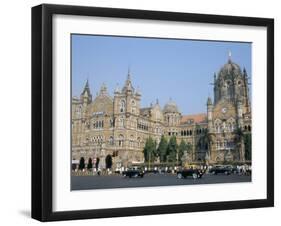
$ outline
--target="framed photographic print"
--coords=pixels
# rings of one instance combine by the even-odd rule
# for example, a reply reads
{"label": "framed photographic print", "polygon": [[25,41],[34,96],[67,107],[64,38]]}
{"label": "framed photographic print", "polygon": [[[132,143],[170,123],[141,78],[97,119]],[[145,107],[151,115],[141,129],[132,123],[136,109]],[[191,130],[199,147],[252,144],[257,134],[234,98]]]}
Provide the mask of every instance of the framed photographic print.
{"label": "framed photographic print", "polygon": [[32,8],[32,217],[41,221],[112,217],[247,208],[274,206],[274,19],[152,11],[43,4]]}

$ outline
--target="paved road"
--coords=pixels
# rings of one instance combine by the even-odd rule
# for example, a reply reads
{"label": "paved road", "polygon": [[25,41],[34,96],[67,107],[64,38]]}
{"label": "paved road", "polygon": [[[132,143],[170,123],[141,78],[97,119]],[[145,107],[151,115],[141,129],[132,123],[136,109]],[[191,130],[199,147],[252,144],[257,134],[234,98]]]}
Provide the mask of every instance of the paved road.
{"label": "paved road", "polygon": [[72,190],[100,189],[115,188],[138,187],[164,186],[179,185],[206,184],[225,183],[250,182],[251,182],[251,176],[231,175],[205,175],[200,179],[187,178],[185,179],[177,179],[175,174],[147,174],[142,178],[124,178],[120,175],[98,176],[72,176],[71,180],[72,184]]}

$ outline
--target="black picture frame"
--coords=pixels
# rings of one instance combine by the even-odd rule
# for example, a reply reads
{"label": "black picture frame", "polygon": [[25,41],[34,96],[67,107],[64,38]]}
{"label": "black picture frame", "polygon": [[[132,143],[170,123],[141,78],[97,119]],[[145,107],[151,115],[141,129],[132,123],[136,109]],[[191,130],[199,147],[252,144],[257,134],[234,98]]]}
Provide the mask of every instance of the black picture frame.
{"label": "black picture frame", "polygon": [[[95,218],[100,218],[173,213],[204,211],[238,209],[264,207],[270,207],[274,206],[274,19],[231,16],[210,15],[170,12],[135,10],[129,9],[107,8],[43,4],[32,8],[32,218],[42,221],[50,221]],[[52,118],[53,104],[52,100],[53,96],[52,91],[53,87],[52,70],[52,19],[55,14],[105,17],[170,21],[205,23],[229,25],[242,25],[264,27],[267,29],[267,137],[267,198],[255,200],[216,202],[188,204],[176,204],[153,206],[134,207],[126,208],[115,208],[88,210],[79,210],[56,212],[52,210],[52,140]]]}

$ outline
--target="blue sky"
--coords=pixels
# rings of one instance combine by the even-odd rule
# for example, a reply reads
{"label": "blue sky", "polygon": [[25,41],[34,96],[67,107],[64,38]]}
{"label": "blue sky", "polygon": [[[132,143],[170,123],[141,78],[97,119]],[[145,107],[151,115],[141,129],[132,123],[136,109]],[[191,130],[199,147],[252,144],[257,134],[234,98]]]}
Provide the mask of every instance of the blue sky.
{"label": "blue sky", "polygon": [[251,43],[206,41],[144,38],[85,35],[72,35],[72,96],[79,96],[83,89],[86,80],[89,79],[90,88],[94,98],[99,91],[102,83],[106,84],[110,95],[112,96],[117,83],[121,89],[125,82],[129,67],[130,69],[132,81],[135,88],[139,87],[142,94],[141,103],[142,107],[148,106],[158,98],[159,102],[162,107],[168,102],[170,98],[176,102],[182,114],[190,114],[206,112],[206,103],[208,95],[213,98],[213,89],[212,85],[214,72],[218,72],[221,67],[228,61],[228,52],[231,51],[233,61],[246,69],[251,79]]}

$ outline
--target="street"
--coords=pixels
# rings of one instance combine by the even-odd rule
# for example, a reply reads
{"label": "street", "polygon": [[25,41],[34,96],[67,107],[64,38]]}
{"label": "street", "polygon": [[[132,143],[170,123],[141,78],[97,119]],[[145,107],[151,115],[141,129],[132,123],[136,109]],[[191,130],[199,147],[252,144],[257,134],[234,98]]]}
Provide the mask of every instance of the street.
{"label": "street", "polygon": [[177,179],[175,174],[145,174],[143,178],[125,178],[120,175],[94,176],[71,176],[71,190],[76,190],[99,189],[117,188],[140,187],[162,186],[183,185],[204,184],[227,183],[247,182],[251,182],[251,176],[239,175],[235,174],[227,175],[222,174],[218,175],[214,175],[206,174],[200,179],[194,179],[191,177],[184,179]]}

